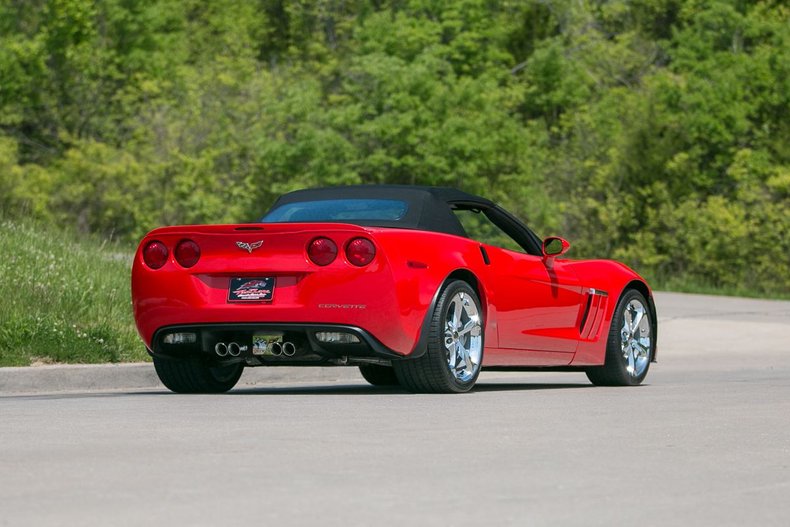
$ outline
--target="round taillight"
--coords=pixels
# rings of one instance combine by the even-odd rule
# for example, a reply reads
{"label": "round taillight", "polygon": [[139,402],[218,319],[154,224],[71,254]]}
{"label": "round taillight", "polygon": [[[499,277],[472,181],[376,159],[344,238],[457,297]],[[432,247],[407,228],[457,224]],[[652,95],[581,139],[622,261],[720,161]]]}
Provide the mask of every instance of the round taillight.
{"label": "round taillight", "polygon": [[331,239],[324,237],[319,237],[312,240],[308,246],[307,251],[309,259],[318,266],[325,266],[333,262],[337,255],[337,246]]}
{"label": "round taillight", "polygon": [[200,258],[200,249],[196,242],[188,239],[180,241],[176,247],[174,254],[176,261],[182,266],[186,268],[194,266]]}
{"label": "round taillight", "polygon": [[353,238],[346,246],[346,257],[350,264],[357,266],[364,266],[368,264],[374,259],[376,252],[374,244],[369,240],[365,238]]}
{"label": "round taillight", "polygon": [[164,266],[168,258],[168,250],[164,243],[157,241],[153,241],[148,243],[143,250],[143,258],[147,266],[153,269],[158,269]]}

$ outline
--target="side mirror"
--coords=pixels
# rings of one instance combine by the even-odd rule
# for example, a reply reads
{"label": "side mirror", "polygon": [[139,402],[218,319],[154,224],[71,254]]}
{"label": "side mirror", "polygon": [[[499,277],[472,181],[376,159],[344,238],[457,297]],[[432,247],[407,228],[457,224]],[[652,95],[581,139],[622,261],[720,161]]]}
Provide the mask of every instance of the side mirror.
{"label": "side mirror", "polygon": [[561,237],[548,237],[543,242],[542,250],[545,257],[556,257],[565,254],[570,248],[570,243]]}

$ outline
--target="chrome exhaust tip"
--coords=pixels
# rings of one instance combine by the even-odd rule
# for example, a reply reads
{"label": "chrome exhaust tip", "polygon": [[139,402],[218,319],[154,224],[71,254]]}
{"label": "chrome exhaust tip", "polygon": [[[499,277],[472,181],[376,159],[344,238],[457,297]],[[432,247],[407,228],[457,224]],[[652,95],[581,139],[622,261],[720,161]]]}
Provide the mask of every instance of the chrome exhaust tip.
{"label": "chrome exhaust tip", "polygon": [[273,342],[271,346],[271,354],[274,356],[281,356],[283,352],[283,346],[278,342]]}
{"label": "chrome exhaust tip", "polygon": [[285,342],[282,346],[282,354],[288,357],[292,357],[296,354],[296,349],[295,345],[291,342]]}
{"label": "chrome exhaust tip", "polygon": [[241,351],[240,345],[234,342],[232,342],[228,344],[227,349],[229,354],[234,357],[238,357],[240,355]]}
{"label": "chrome exhaust tip", "polygon": [[215,352],[218,356],[223,357],[227,356],[229,352],[228,346],[224,343],[222,342],[218,342],[215,346]]}

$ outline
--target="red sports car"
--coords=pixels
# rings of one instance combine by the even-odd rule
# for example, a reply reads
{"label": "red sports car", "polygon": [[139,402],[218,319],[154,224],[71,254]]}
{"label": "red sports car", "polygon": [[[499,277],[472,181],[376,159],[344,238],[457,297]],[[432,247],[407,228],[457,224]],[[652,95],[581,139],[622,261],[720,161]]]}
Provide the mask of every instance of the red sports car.
{"label": "red sports car", "polygon": [[365,379],[375,385],[399,385],[414,392],[465,392],[472,388],[481,370],[583,370],[595,385],[636,385],[643,381],[656,354],[656,313],[651,291],[644,279],[624,264],[605,260],[574,261],[563,258],[570,245],[560,237],[539,238],[517,218],[489,200],[454,189],[411,186],[351,186],[296,191],[280,197],[259,223],[165,227],[150,232],[141,242],[132,267],[132,294],[136,324],[163,384],[175,392],[224,392],[236,385],[244,367],[294,365],[357,365]]}

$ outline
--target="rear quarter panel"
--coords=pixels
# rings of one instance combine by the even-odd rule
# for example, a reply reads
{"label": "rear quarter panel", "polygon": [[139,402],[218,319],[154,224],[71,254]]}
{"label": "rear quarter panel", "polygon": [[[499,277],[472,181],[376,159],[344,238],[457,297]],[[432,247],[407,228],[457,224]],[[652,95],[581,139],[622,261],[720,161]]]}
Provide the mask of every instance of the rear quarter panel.
{"label": "rear quarter panel", "polygon": [[388,256],[393,275],[399,315],[416,344],[422,332],[427,329],[427,317],[431,313],[443,283],[454,273],[474,276],[486,324],[486,346],[497,344],[494,316],[490,302],[491,292],[486,285],[489,269],[484,263],[479,243],[463,237],[431,232],[389,229],[381,229],[374,232],[377,242]]}

